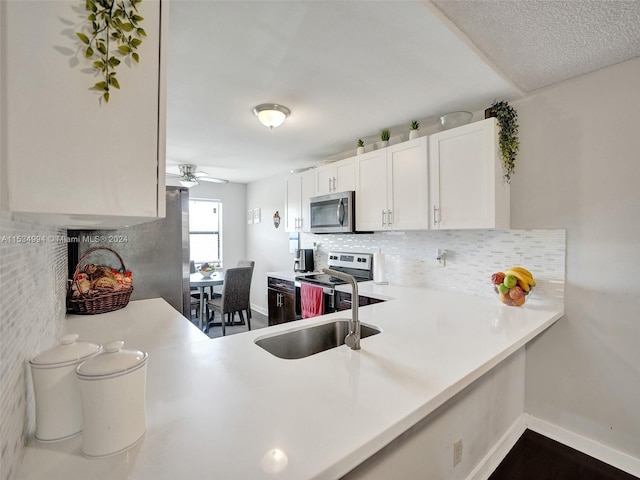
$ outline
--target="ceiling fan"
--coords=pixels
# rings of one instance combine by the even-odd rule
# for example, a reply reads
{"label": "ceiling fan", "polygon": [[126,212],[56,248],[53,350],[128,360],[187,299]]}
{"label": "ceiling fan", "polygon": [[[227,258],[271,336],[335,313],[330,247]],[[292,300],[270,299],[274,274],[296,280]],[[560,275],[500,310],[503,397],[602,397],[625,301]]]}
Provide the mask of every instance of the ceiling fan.
{"label": "ceiling fan", "polygon": [[192,164],[182,164],[178,166],[180,174],[178,174],[167,172],[166,174],[167,178],[175,178],[179,179],[179,182],[183,187],[190,188],[198,184],[202,181],[217,183],[228,183],[228,180],[212,177],[211,177],[205,172],[201,171],[197,171],[197,166]]}

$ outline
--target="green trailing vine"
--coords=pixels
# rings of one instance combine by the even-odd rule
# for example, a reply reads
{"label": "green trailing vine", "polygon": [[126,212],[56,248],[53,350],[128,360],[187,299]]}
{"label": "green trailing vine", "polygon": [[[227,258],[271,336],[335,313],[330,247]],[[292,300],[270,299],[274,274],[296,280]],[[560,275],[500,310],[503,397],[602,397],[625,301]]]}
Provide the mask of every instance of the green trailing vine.
{"label": "green trailing vine", "polygon": [[489,109],[491,116],[496,117],[500,129],[499,140],[503,165],[504,177],[506,182],[510,183],[511,177],[514,173],[515,167],[515,162],[519,149],[519,143],[518,132],[519,126],[517,122],[517,111],[505,101],[497,102],[496,100]]}
{"label": "green trailing vine", "polygon": [[93,66],[98,72],[101,77],[101,81],[97,82],[91,88],[100,92],[105,102],[109,101],[111,88],[121,89],[116,76],[116,67],[122,62],[118,57],[125,58],[129,57],[139,64],[139,55],[136,51],[142,42],[142,38],[147,34],[139,24],[145,19],[139,15],[137,7],[142,0],[86,0],[86,9],[89,13],[87,19],[90,24],[88,35],[81,32],[75,33],[85,46],[85,59],[94,59]]}

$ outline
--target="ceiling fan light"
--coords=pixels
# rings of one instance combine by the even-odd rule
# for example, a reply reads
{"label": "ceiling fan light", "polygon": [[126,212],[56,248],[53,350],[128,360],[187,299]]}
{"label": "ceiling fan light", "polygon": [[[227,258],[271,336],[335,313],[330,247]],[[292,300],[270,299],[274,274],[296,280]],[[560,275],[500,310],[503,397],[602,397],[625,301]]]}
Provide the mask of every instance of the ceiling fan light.
{"label": "ceiling fan light", "polygon": [[254,107],[253,112],[262,124],[272,129],[281,125],[290,114],[290,110],[284,106],[276,104],[262,104]]}
{"label": "ceiling fan light", "polygon": [[199,184],[197,181],[193,180],[180,180],[179,182],[182,186],[186,188],[190,188],[195,186]]}

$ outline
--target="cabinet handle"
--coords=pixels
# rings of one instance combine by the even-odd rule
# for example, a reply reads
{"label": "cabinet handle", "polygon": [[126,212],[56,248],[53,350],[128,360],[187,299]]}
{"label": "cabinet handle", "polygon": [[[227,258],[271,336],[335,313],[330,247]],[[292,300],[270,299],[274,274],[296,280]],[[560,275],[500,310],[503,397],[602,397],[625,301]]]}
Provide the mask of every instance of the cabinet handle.
{"label": "cabinet handle", "polygon": [[434,205],[433,210],[433,222],[435,226],[439,221],[438,216],[438,211],[439,211],[438,207]]}
{"label": "cabinet handle", "polygon": [[385,220],[385,210],[382,210],[382,226],[384,227],[386,223]]}
{"label": "cabinet handle", "polygon": [[302,229],[303,223],[303,218],[299,218],[299,229]]}
{"label": "cabinet handle", "polygon": [[332,190],[332,180],[329,176],[328,181],[329,186],[328,189],[329,187],[329,192],[333,191]]}
{"label": "cabinet handle", "polygon": [[390,226],[393,222],[392,210],[387,210],[388,225],[389,224]]}
{"label": "cabinet handle", "polygon": [[337,190],[336,189],[336,179],[337,178],[333,177],[333,191]]}

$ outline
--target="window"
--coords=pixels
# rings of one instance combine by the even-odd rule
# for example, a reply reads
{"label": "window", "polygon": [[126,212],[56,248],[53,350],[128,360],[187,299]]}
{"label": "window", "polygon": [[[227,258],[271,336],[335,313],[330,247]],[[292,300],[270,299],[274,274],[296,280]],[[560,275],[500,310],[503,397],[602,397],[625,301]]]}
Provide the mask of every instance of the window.
{"label": "window", "polygon": [[217,201],[205,200],[189,200],[189,226],[190,248],[190,259],[199,264],[206,262],[222,263],[221,226],[222,228],[222,203]]}

